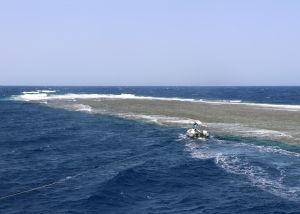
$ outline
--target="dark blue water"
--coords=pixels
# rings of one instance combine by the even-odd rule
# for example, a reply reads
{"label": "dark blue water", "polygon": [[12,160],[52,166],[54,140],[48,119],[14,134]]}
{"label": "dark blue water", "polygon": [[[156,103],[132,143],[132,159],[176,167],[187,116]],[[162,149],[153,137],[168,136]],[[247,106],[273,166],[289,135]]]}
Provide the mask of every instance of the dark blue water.
{"label": "dark blue water", "polygon": [[186,129],[179,127],[169,127],[137,120],[127,120],[115,116],[72,111],[53,108],[37,103],[14,101],[11,95],[18,95],[25,91],[52,89],[61,94],[72,93],[120,94],[127,93],[140,96],[171,97],[216,100],[241,100],[245,102],[287,104],[300,104],[300,87],[127,87],[0,87],[0,94],[0,200],[0,213],[7,213],[299,213],[300,205],[300,147],[282,142],[273,142],[250,138],[243,138],[235,136],[225,136],[212,132],[212,137],[206,140],[190,139],[184,136]]}

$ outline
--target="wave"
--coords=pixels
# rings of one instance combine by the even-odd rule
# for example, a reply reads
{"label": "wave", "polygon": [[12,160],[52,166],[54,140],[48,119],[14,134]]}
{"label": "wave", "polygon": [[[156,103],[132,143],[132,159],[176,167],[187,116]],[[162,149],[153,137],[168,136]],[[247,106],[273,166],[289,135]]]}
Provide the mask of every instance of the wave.
{"label": "wave", "polygon": [[78,104],[74,104],[76,105],[72,105],[72,109],[73,107],[75,111],[86,111],[91,112],[92,110],[92,108],[88,105]]}
{"label": "wave", "polygon": [[176,101],[196,101],[193,99],[173,98],[155,97],[141,96],[137,96],[133,94],[122,94],[118,95],[110,94],[75,94],[71,93],[60,95],[48,95],[47,93],[33,92],[22,92],[25,94],[21,95],[18,95],[13,97],[13,99],[18,100],[23,100],[28,101],[42,99],[128,99],[149,100],[155,100]]}
{"label": "wave", "polygon": [[57,91],[55,90],[35,90],[37,91],[32,91],[27,92],[25,91],[21,93],[25,94],[39,94],[40,92],[45,93],[54,93]]}
{"label": "wave", "polygon": [[173,97],[169,98],[170,97],[164,97],[142,96],[138,96],[134,94],[76,94],[72,93],[64,94],[52,94],[58,91],[52,90],[54,91],[48,90],[37,90],[35,91],[25,92],[21,95],[15,95],[12,97],[14,100],[27,101],[49,100],[56,99],[62,99],[66,100],[71,99],[98,99],[94,101],[101,101],[101,99],[124,99],[147,100],[152,100],[173,101],[194,102],[210,104],[221,105],[243,105],[257,107],[270,109],[275,110],[298,111],[300,111],[300,105],[277,104],[259,103],[254,103],[244,102],[241,100],[213,100],[197,99],[193,99]]}

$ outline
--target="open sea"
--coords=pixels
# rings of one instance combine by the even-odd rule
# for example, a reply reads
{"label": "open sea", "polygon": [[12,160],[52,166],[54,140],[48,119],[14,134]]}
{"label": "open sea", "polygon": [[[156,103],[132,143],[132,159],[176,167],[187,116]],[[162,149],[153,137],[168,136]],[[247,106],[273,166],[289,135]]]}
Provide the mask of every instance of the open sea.
{"label": "open sea", "polygon": [[[18,87],[0,86],[0,213],[10,214],[19,213],[121,213],[139,214],[174,213],[300,213],[300,87],[47,87]],[[199,129],[209,131],[210,137],[206,139],[192,139],[186,136],[186,132],[195,121],[199,122]]]}

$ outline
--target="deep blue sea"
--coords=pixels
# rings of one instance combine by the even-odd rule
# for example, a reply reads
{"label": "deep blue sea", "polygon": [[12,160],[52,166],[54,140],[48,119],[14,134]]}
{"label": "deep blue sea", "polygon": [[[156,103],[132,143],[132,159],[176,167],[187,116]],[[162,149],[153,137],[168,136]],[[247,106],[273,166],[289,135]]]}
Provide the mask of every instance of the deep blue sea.
{"label": "deep blue sea", "polygon": [[[17,87],[1,86],[0,94],[0,213],[10,214],[19,213],[159,213],[300,213],[300,145],[297,140],[300,130],[297,126],[300,112],[300,87],[47,87]],[[210,110],[222,105],[235,111],[243,110],[243,114],[248,115],[247,108],[252,109],[249,119],[256,115],[276,120],[264,112],[281,115],[277,123],[287,120],[294,124],[291,128],[281,130],[276,125],[263,128],[262,122],[247,124],[240,122],[245,118],[235,117],[239,122],[234,123],[229,119],[235,116],[226,112],[210,120],[209,115],[202,120],[201,113],[197,119],[187,113],[188,117],[183,117],[185,105],[194,105],[211,105]],[[196,119],[201,121],[211,136],[207,139],[192,139],[185,135],[188,126]],[[144,104],[148,106],[154,103],[149,109],[145,109]],[[165,115],[166,105],[169,113]],[[227,133],[228,126],[231,131]]]}

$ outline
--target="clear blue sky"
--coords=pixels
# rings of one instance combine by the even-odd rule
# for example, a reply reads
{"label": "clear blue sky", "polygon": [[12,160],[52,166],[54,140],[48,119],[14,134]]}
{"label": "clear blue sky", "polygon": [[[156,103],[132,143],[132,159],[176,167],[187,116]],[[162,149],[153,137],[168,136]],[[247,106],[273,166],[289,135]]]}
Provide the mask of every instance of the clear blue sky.
{"label": "clear blue sky", "polygon": [[0,85],[130,85],[203,86],[236,85],[300,85],[300,1],[296,0],[225,0],[118,0],[79,1],[75,0],[19,0],[0,0]]}

